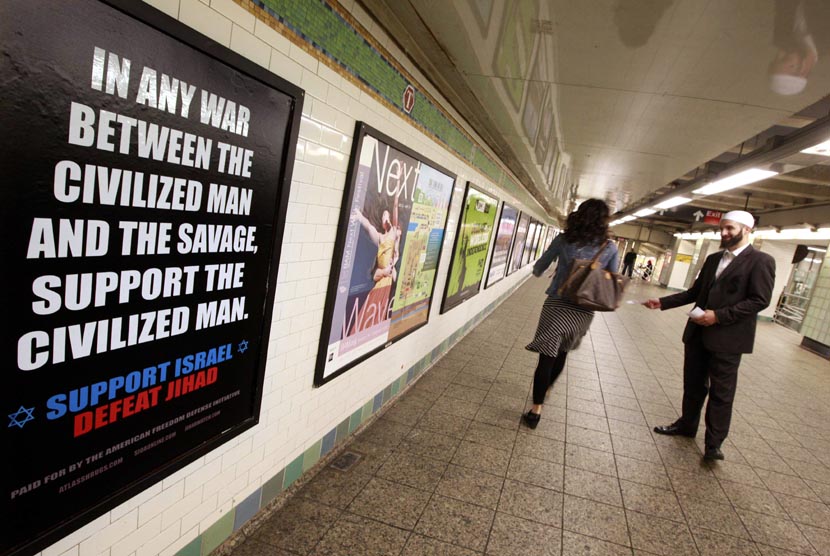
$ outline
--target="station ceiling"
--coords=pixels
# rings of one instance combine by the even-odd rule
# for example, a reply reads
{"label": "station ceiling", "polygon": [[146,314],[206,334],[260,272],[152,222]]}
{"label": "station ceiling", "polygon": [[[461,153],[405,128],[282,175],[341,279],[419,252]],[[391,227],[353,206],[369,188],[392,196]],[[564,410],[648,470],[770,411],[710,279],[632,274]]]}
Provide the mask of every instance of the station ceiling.
{"label": "station ceiling", "polygon": [[[581,199],[599,196],[624,216],[678,195],[691,199],[688,206],[659,211],[640,220],[670,230],[691,229],[701,220],[693,216],[699,209],[718,211],[747,208],[764,221],[784,226],[791,223],[830,224],[830,156],[800,152],[830,137],[830,2],[819,0],[441,0],[358,0],[502,160],[551,218],[561,218]],[[716,194],[695,194],[703,185],[748,168],[767,170],[771,177]]]}

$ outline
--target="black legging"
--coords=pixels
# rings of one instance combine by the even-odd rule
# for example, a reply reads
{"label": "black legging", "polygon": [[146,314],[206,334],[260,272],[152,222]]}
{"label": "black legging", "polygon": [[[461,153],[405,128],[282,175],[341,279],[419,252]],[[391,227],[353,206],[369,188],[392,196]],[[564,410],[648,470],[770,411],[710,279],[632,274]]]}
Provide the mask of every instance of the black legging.
{"label": "black legging", "polygon": [[556,358],[540,353],[539,360],[534,376],[533,389],[533,403],[540,405],[544,403],[547,391],[554,383],[564,368],[567,352],[561,350]]}

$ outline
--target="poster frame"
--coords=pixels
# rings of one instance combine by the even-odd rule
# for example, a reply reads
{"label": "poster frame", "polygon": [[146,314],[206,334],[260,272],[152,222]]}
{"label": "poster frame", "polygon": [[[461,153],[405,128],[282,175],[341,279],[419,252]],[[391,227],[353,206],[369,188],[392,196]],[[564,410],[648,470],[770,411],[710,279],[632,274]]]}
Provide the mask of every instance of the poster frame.
{"label": "poster frame", "polygon": [[517,245],[516,243],[517,235],[518,235],[519,225],[523,216],[527,215],[528,219],[528,230],[532,216],[524,211],[519,211],[517,218],[516,230],[514,231],[513,240],[510,251],[508,255],[508,265],[506,273],[506,277],[521,269],[524,265],[520,264],[516,269],[512,269],[512,261],[515,254],[515,250],[517,247],[521,249],[523,257],[524,247],[524,241]]}
{"label": "poster frame", "polygon": [[[313,383],[314,387],[321,387],[361,363],[428,324],[435,295],[435,288],[443,254],[449,215],[455,193],[457,175],[414,150],[406,146],[362,121],[356,121],[348,171],[346,175],[334,247],[325,300],[321,330],[316,359]],[[390,340],[349,362],[329,375],[324,377],[326,355],[329,345],[329,338],[334,317],[334,309],[342,259],[334,255],[344,252],[359,165],[359,159],[364,139],[368,135],[452,178],[453,182],[444,220],[442,243],[436,263],[436,278],[433,282],[427,310],[427,319],[399,336]]]}
{"label": "poster frame", "polygon": [[261,344],[250,378],[253,383],[251,416],[220,432],[191,448],[184,448],[176,457],[162,463],[141,477],[122,486],[101,500],[78,509],[67,519],[47,526],[42,533],[10,548],[2,556],[13,556],[37,553],[86,525],[253,427],[260,422],[265,373],[278,275],[296,151],[305,94],[304,90],[150,5],[129,0],[96,0],[101,4],[125,15],[140,25],[144,25],[197,52],[207,58],[212,58],[230,69],[281,93],[290,98],[284,144],[280,159],[280,178],[272,185],[277,188],[272,233],[268,238],[271,247],[265,286],[265,303],[262,307]]}
{"label": "poster frame", "polygon": [[[476,292],[469,297],[449,306],[447,304],[448,298],[447,293],[449,285],[449,280],[453,262],[455,261],[455,254],[463,225],[464,211],[471,189],[483,195],[494,198],[496,202],[497,213],[493,227],[490,231],[487,247],[487,253],[485,256],[485,262],[488,262],[492,256],[490,252],[493,240],[493,233],[496,228],[501,211],[499,207],[500,199],[497,197],[475,186],[468,180],[466,184],[463,199],[461,205],[456,231],[450,258],[450,263],[447,270],[443,296],[440,310],[440,314],[444,314],[457,307],[480,293],[484,282],[486,278],[485,273],[483,273]],[[487,264],[484,269],[487,270]]]}
{"label": "poster frame", "polygon": [[538,252],[539,246],[542,240],[542,234],[544,230],[545,226],[542,222],[537,220],[537,229],[534,238],[532,246],[530,258],[530,262],[537,260],[540,254]]}
{"label": "poster frame", "polygon": [[549,225],[542,223],[541,226],[542,226],[539,237],[539,241],[536,248],[535,255],[535,260],[538,260],[544,252],[545,248],[544,248],[547,236],[549,232]]}
{"label": "poster frame", "polygon": [[505,265],[505,273],[499,278],[491,282],[489,280],[490,269],[495,250],[495,244],[489,255],[489,261],[487,267],[487,275],[484,287],[485,290],[501,281],[507,277],[510,264],[510,256],[513,247],[513,243],[518,226],[518,222],[521,212],[518,208],[513,207],[503,200],[498,214],[497,225],[495,226],[496,236],[498,235],[498,232],[505,207],[509,207],[514,210],[516,210],[516,221],[512,234],[511,232],[510,242],[507,251],[507,257]]}
{"label": "poster frame", "polygon": [[[532,261],[532,257],[534,253],[534,241],[536,237],[537,230],[539,223],[537,219],[531,216],[528,223],[528,233],[525,240],[522,256],[521,269]],[[531,226],[533,226],[533,232],[531,235]]]}

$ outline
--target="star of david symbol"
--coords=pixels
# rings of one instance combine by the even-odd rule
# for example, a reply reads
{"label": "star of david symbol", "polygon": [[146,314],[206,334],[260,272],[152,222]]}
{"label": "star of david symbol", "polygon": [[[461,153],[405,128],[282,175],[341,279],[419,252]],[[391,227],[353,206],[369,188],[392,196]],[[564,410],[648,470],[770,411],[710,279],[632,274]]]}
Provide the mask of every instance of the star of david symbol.
{"label": "star of david symbol", "polygon": [[16,426],[22,428],[28,422],[34,420],[33,413],[35,408],[33,407],[27,409],[20,405],[20,408],[14,413],[8,415],[10,422],[8,427],[12,427]]}
{"label": "star of david symbol", "polygon": [[243,353],[248,349],[248,345],[249,345],[247,340],[244,340],[238,344],[238,351],[239,353]]}

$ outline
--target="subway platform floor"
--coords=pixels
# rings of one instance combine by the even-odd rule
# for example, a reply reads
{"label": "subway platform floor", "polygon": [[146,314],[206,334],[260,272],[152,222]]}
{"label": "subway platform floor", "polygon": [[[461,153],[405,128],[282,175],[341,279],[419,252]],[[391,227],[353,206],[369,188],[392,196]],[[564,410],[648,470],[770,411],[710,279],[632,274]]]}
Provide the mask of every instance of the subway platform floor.
{"label": "subway platform floor", "polygon": [[[682,334],[686,309],[653,312],[632,303],[611,314],[596,313],[589,335],[568,358],[566,369],[550,392],[538,429],[530,430],[519,421],[527,407],[536,356],[523,349],[534,333],[548,279],[530,279],[459,343],[344,449],[362,456],[348,472],[325,467],[233,551],[233,556],[344,555],[464,556],[469,555],[750,555],[777,556],[800,554],[830,556],[830,362],[799,348],[801,336],[774,323],[759,322],[754,354],[743,357],[730,435],[723,447],[725,462],[703,463],[703,428],[695,439],[657,436],[651,428],[677,418],[682,394]],[[666,289],[634,283],[626,296],[632,300],[667,294]]]}

